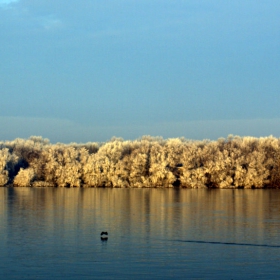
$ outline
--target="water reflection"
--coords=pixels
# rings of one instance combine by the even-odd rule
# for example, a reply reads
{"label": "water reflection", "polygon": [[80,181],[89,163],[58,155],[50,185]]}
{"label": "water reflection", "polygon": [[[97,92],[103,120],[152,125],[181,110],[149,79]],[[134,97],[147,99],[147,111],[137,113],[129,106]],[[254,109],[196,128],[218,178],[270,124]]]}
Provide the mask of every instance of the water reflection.
{"label": "water reflection", "polygon": [[92,230],[96,227],[100,228],[100,232],[104,229],[116,232],[120,235],[130,235],[134,233],[143,236],[176,236],[190,232],[192,228],[200,228],[203,233],[206,228],[209,233],[209,237],[215,233],[222,232],[226,227],[226,231],[235,232],[237,228],[242,228],[247,231],[251,229],[258,232],[259,237],[263,236],[264,230],[273,236],[279,231],[279,190],[188,190],[156,189],[63,189],[0,188],[2,200],[6,195],[6,200],[1,205],[1,215],[6,212],[10,229],[15,218],[22,225],[22,230],[29,231],[27,226],[32,220],[37,222],[36,231],[42,226],[44,230],[52,230],[57,221],[67,230],[79,229],[85,230],[92,226]]}
{"label": "water reflection", "polygon": [[[148,238],[177,238],[193,236],[195,230],[200,229],[195,235],[201,239],[230,239],[234,241],[242,239],[253,238],[260,240],[270,235],[270,242],[277,241],[277,236],[279,232],[280,194],[278,190],[190,190],[156,189],[64,189],[3,188],[0,189],[2,199],[0,215],[5,216],[9,235],[15,233],[14,226],[24,235],[30,231],[43,232],[53,232],[59,225],[63,230],[63,235],[76,230],[79,234],[89,231],[97,234],[104,230],[114,233],[114,237],[131,236],[135,235]],[[5,220],[2,217],[2,227]]]}
{"label": "water reflection", "polygon": [[[265,250],[279,248],[280,210],[280,192],[276,190],[207,190],[197,189],[193,190],[183,189],[116,189],[14,188],[0,188],[1,205],[0,210],[0,227],[1,235],[0,248],[2,253],[0,259],[0,269],[8,275],[14,275],[10,279],[31,269],[38,279],[56,276],[67,277],[87,276],[94,270],[97,278],[108,277],[118,278],[114,269],[127,269],[127,262],[134,271],[119,272],[119,278],[131,277],[133,273],[146,273],[154,266],[154,277],[165,277],[167,266],[175,276],[187,271],[196,277],[201,276],[201,268],[207,266],[210,259],[214,259],[210,271],[223,262],[240,262],[238,268],[233,264],[235,271],[241,270],[240,265],[245,257],[261,260],[265,258],[267,262],[275,262],[278,258],[278,251],[274,254]],[[108,231],[110,237],[105,241],[100,238],[101,231]],[[57,271],[45,269],[50,265],[56,267]],[[241,247],[245,247],[242,252],[243,256],[240,260]],[[103,267],[110,262],[111,269]],[[252,262],[252,273],[256,273]],[[18,268],[11,266],[16,263]],[[196,267],[197,271],[192,270]]]}

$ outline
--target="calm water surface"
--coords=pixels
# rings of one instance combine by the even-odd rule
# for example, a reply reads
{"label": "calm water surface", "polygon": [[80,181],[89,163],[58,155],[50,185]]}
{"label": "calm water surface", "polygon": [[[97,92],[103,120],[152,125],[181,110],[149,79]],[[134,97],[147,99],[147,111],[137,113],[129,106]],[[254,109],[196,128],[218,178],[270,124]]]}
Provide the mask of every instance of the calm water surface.
{"label": "calm water surface", "polygon": [[[175,279],[275,279],[280,278],[280,190],[243,190],[161,189],[114,189],[0,188],[0,279]],[[100,241],[100,231],[109,231],[108,241]]]}

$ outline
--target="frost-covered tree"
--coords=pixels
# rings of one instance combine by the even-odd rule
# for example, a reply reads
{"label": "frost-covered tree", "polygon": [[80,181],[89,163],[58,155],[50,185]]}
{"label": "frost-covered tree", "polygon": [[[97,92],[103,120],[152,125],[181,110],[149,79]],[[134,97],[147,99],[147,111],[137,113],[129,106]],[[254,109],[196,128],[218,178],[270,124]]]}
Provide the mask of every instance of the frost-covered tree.
{"label": "frost-covered tree", "polygon": [[13,184],[18,187],[30,187],[35,175],[34,170],[32,168],[28,168],[26,169],[20,168],[20,170],[14,179]]}
{"label": "frost-covered tree", "polygon": [[16,165],[18,159],[16,155],[11,154],[7,148],[4,148],[0,150],[0,186],[4,186],[5,185],[9,182],[9,173],[12,174],[14,170],[14,166]]}
{"label": "frost-covered tree", "polygon": [[164,139],[159,137],[144,136],[133,141],[125,141],[120,138],[113,138],[109,141],[104,143],[94,143],[79,144],[75,143],[65,144],[59,143],[50,145],[49,140],[41,137],[33,136],[28,139],[16,139],[12,141],[0,142],[0,186],[12,183],[16,186],[99,187],[174,187],[201,188],[249,188],[280,187],[280,139],[271,136],[258,138],[250,137],[242,137],[229,135],[226,139],[222,138],[215,141],[206,140],[200,141],[187,140],[183,138]]}

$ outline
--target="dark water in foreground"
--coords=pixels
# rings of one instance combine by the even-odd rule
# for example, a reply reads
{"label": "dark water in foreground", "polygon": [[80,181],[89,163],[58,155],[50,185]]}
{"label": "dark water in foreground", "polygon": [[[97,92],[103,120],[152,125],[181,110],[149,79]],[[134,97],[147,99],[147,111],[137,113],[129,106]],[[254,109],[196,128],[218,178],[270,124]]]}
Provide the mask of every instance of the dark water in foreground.
{"label": "dark water in foreground", "polygon": [[[275,279],[280,278],[280,190],[214,190],[184,189],[180,190],[168,189],[68,189],[0,188],[0,279],[177,279]],[[100,241],[100,233],[106,229],[109,233],[108,241]]]}

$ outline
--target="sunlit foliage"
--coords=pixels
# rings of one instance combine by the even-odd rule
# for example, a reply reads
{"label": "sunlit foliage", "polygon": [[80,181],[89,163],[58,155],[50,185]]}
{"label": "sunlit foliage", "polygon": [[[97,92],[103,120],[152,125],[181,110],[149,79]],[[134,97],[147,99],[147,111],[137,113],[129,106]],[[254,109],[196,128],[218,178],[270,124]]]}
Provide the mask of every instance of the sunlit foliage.
{"label": "sunlit foliage", "polygon": [[234,136],[230,135],[226,139],[195,141],[182,138],[165,139],[158,137],[144,136],[133,141],[126,141],[120,138],[113,138],[109,141],[104,143],[68,144],[51,144],[48,139],[37,136],[33,136],[28,139],[16,139],[12,141],[0,142],[0,186],[10,185],[21,187],[122,187],[130,188],[155,187],[213,188],[266,188],[271,187],[280,188],[280,139],[271,136],[260,138]]}

